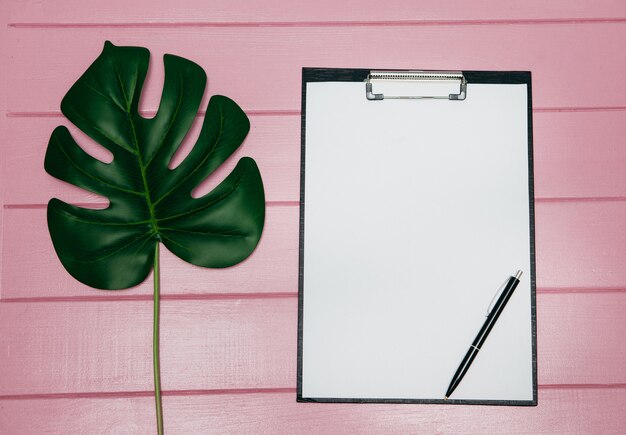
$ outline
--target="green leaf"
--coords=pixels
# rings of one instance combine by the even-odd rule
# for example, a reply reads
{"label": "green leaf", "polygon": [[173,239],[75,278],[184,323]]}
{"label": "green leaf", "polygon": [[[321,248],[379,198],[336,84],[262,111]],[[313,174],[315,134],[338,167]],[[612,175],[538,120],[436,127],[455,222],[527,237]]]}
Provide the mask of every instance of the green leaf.
{"label": "green leaf", "polygon": [[62,113],[81,130],[113,154],[113,161],[107,164],[93,158],[80,148],[64,126],[57,127],[51,135],[45,159],[45,169],[52,176],[108,198],[110,203],[107,209],[96,210],[77,207],[53,198],[48,205],[48,226],[55,250],[63,265],[72,276],[90,286],[103,289],[124,289],[142,282],[151,271],[156,243],[160,241],[174,254],[186,261],[199,266],[216,268],[229,267],[247,258],[257,245],[263,228],[265,212],[264,192],[261,177],[254,160],[243,157],[235,168],[214,190],[200,198],[192,198],[191,191],[222,164],[241,145],[249,130],[248,118],[235,102],[223,96],[214,96],[210,99],[199,138],[188,156],[173,170],[167,165],[187,133],[197,113],[206,83],[206,75],[200,66],[186,59],[170,55],[164,55],[165,82],[157,115],[151,119],[142,118],[137,111],[140,95],[148,67],[149,51],[140,47],[117,47],[107,41],[101,54],[64,96],[61,106]]}

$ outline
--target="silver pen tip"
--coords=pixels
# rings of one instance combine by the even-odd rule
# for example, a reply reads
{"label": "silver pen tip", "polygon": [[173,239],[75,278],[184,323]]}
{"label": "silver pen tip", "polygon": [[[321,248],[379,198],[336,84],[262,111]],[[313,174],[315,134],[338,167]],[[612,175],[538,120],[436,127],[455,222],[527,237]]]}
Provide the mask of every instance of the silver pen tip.
{"label": "silver pen tip", "polygon": [[518,280],[519,280],[523,273],[521,270],[518,270],[515,275],[514,277]]}

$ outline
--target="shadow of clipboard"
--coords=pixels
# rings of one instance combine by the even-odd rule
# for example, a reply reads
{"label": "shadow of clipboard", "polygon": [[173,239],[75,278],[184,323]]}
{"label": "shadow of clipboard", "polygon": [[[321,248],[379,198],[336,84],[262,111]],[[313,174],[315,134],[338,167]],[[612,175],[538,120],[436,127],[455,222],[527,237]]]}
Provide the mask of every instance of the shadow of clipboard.
{"label": "shadow of clipboard", "polygon": [[[530,72],[459,71],[455,72],[303,68],[297,395],[298,402],[403,403],[519,405],[537,405],[536,326],[531,78]],[[494,295],[504,281],[518,269],[525,274],[453,397],[443,401],[450,380],[485,319]]]}

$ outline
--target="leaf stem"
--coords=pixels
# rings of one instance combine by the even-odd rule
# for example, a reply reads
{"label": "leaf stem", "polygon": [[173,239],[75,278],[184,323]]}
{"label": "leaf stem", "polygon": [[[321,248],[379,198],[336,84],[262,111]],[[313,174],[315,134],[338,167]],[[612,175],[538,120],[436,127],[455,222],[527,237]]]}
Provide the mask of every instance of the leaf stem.
{"label": "leaf stem", "polygon": [[159,260],[159,244],[158,240],[155,244],[154,261],[154,294],[153,329],[153,364],[154,380],[155,398],[156,412],[158,435],[164,435],[163,424],[163,420],[161,394],[160,368],[159,357],[159,322],[160,300],[160,283]]}

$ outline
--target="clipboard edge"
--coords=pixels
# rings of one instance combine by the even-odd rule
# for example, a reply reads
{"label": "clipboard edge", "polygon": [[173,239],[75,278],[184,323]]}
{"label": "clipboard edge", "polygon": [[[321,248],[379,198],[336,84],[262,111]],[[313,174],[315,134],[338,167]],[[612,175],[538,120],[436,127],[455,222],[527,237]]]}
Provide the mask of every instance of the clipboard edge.
{"label": "clipboard edge", "polygon": [[496,406],[509,406],[532,407],[538,406],[537,400],[484,400],[462,399],[450,399],[446,400],[440,399],[381,399],[359,398],[313,398],[298,396],[296,401],[299,403],[343,403],[366,404],[421,404],[444,405],[473,405]]}
{"label": "clipboard edge", "polygon": [[[365,81],[369,73],[374,70],[397,71],[405,71],[401,69],[378,68],[374,69],[354,68],[332,68],[310,67],[302,67],[303,97],[306,90],[306,83],[313,82],[324,82],[328,81],[341,82],[356,82]],[[527,84],[530,88],[531,80],[531,71],[498,71],[476,70],[461,70],[468,83],[483,84]],[[437,71],[450,70],[449,69],[423,70],[426,71]],[[301,106],[304,110],[305,105]]]}
{"label": "clipboard edge", "polygon": [[[529,215],[530,253],[531,329],[532,351],[532,400],[513,401],[483,400],[403,399],[362,399],[340,398],[306,398],[302,396],[303,345],[304,259],[305,163],[306,101],[307,83],[332,81],[337,82],[353,82],[364,81],[372,69],[358,68],[340,68],[302,67],[301,126],[300,194],[299,233],[298,307],[297,354],[297,402],[307,403],[387,403],[422,404],[455,404],[478,405],[523,406],[538,406],[537,356],[536,273],[535,224],[534,185],[532,81],[532,71],[495,71],[461,70],[468,83],[485,84],[525,84],[527,88],[527,117],[528,163]],[[392,71],[402,71],[402,69],[377,68]]]}

